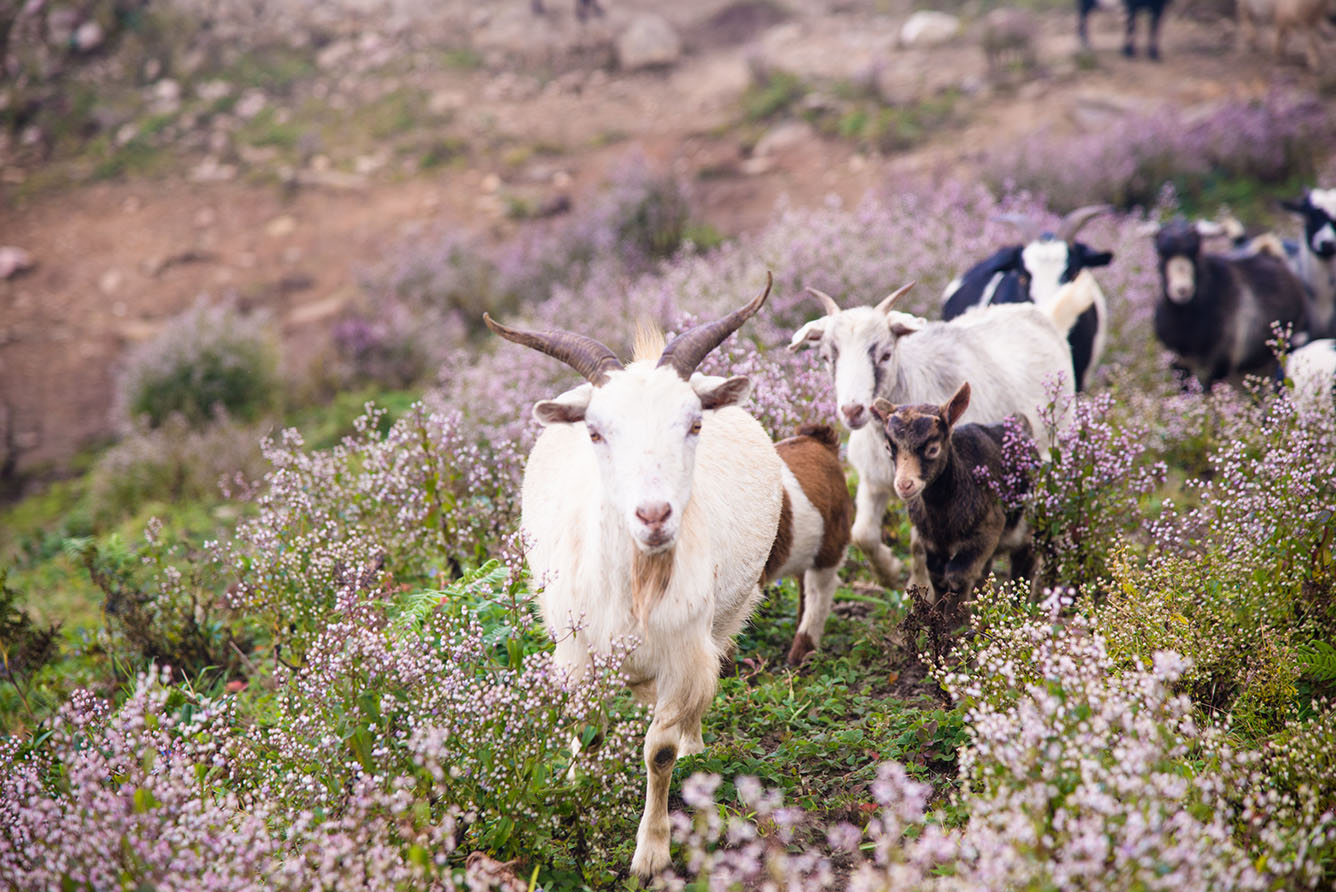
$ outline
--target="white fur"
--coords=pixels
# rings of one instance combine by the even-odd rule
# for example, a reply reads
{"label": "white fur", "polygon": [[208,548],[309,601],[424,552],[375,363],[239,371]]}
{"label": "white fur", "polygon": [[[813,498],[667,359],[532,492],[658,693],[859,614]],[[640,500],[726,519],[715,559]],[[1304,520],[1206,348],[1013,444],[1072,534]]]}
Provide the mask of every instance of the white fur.
{"label": "white fur", "polygon": [[[871,404],[878,395],[896,404],[945,402],[965,380],[970,382],[973,396],[963,418],[965,422],[997,423],[1014,414],[1026,417],[1042,451],[1051,445],[1039,412],[1048,402],[1046,383],[1059,382],[1059,397],[1068,401],[1073,393],[1070,350],[1066,338],[1068,327],[1093,303],[1096,286],[1087,270],[1062,288],[1047,305],[1011,304],[976,308],[949,322],[913,324],[872,307],[849,308],[806,324],[793,338],[790,350],[815,341],[832,372],[840,418],[852,431],[847,456],[859,475],[852,539],[868,555],[885,584],[892,584],[902,567],[881,539],[882,520],[893,489],[893,468],[874,425],[868,425]],[[882,367],[880,386],[874,389],[874,361]]]}
{"label": "white fur", "polygon": [[794,635],[806,634],[814,648],[819,647],[827,619],[832,609],[834,592],[838,584],[839,563],[829,568],[819,569],[813,566],[821,546],[825,529],[825,518],[804,492],[799,481],[785,465],[782,472],[784,489],[789,495],[792,523],[792,540],[788,557],[784,565],[767,578],[767,583],[801,574],[803,578],[802,594],[803,600],[802,619]]}
{"label": "white fur", "polygon": [[[618,640],[635,635],[641,640],[623,667],[637,695],[656,706],[645,741],[644,754],[649,779],[632,869],[643,877],[657,872],[669,863],[668,787],[674,758],[702,750],[700,719],[713,698],[720,661],[760,596],[759,581],[775,536],[780,513],[782,464],[762,426],[744,410],[731,406],[702,412],[701,397],[726,381],[697,375],[685,383],[670,369],[636,362],[598,387],[583,385],[553,401],[577,406],[585,400],[585,421],[548,424],[530,454],[524,475],[521,525],[533,545],[527,557],[535,578],[545,584],[538,599],[545,624],[557,640],[556,659],[577,680],[587,669],[591,654],[607,654]],[[635,554],[661,553],[671,549],[674,568],[666,592],[640,624],[631,599]],[[636,516],[636,507],[662,502],[671,505],[669,538],[661,543]],[[659,751],[672,752],[666,766],[654,764]],[[590,442],[590,428],[599,432],[602,443]],[[696,418],[702,422],[698,435],[689,432]]]}
{"label": "white fur", "polygon": [[1286,375],[1294,383],[1293,398],[1296,404],[1305,411],[1330,413],[1336,410],[1332,389],[1336,384],[1336,340],[1325,339],[1313,342],[1293,352],[1286,360]]}
{"label": "white fur", "polygon": [[[1032,241],[1022,249],[1022,263],[1029,272],[1031,277],[1029,292],[1034,303],[1042,307],[1047,306],[1056,300],[1063,284],[1060,280],[1068,265],[1070,248],[1066,242],[1055,240],[1045,241]],[[1084,269],[1077,274],[1089,276],[1088,287],[1093,290],[1093,303],[1097,316],[1097,325],[1090,358],[1085,374],[1088,379],[1099,362],[1107,343],[1107,325],[1108,313],[1104,294],[1088,270]]]}

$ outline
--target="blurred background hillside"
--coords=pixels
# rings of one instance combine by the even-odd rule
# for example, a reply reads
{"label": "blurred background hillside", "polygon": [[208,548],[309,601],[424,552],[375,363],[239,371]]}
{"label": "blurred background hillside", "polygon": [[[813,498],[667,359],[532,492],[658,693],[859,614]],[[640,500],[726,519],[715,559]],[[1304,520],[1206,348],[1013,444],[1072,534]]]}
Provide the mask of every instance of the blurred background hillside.
{"label": "blurred background hillside", "polygon": [[[1171,4],[1163,30],[1161,63],[1139,58],[1121,56],[1122,8],[1092,14],[1092,52],[1081,52],[1069,3],[1026,0],[1017,11],[1025,40],[997,59],[986,56],[993,2],[947,3],[929,18],[905,0],[687,0],[672,4],[611,0],[585,10],[573,0],[491,2],[368,0],[208,3],[195,0],[5,0],[0,5],[0,245],[0,472],[8,499],[32,482],[61,476],[135,423],[125,388],[135,353],[191,306],[227,306],[265,334],[275,391],[266,410],[322,403],[368,375],[396,388],[431,383],[444,352],[467,342],[480,311],[544,298],[557,277],[525,264],[543,238],[565,238],[577,254],[606,222],[642,200],[643,270],[689,243],[698,250],[763,226],[778,206],[809,207],[897,184],[959,182],[1033,190],[1057,211],[1093,200],[1149,207],[1170,182],[1184,206],[1210,214],[1227,201],[1251,224],[1278,221],[1273,197],[1294,194],[1329,168],[1336,69],[1304,66],[1302,39],[1293,38],[1286,58],[1240,46],[1230,2],[1201,0]],[[491,261],[454,263],[485,248],[501,252]]]}

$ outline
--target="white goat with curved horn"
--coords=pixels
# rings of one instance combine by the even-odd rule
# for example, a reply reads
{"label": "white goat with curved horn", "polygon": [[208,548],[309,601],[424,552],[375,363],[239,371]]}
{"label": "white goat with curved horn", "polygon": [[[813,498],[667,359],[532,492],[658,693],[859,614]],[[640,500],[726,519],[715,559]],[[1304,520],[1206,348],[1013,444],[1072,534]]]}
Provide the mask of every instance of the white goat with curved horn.
{"label": "white goat with curved horn", "polygon": [[[588,382],[534,406],[534,417],[545,426],[528,459],[523,481],[521,523],[532,544],[528,559],[534,578],[546,582],[538,598],[544,621],[556,640],[556,659],[578,680],[594,653],[608,654],[615,641],[634,635],[640,640],[622,667],[636,696],[655,707],[642,750],[649,780],[631,868],[642,877],[653,875],[669,864],[668,788],[677,757],[702,751],[701,719],[715,692],[720,662],[761,596],[760,582],[779,527],[782,498],[782,463],[767,433],[753,417],[735,405],[751,392],[747,377],[718,378],[695,373],[698,363],[762,305],[772,289],[769,275],[765,291],[725,318],[689,329],[666,345],[638,343],[636,360],[624,368],[609,348],[590,338],[563,331],[523,332],[483,319],[496,334],[560,359],[584,375]],[[662,349],[656,360],[645,351]]]}
{"label": "white goat with curved horn", "polygon": [[1064,401],[1072,396],[1071,355],[1066,342],[1067,332],[1093,302],[1097,288],[1088,272],[1082,272],[1047,304],[1016,303],[976,309],[949,322],[933,322],[893,309],[894,302],[914,284],[906,285],[876,305],[842,309],[827,294],[808,288],[820,301],[825,315],[807,323],[794,334],[788,347],[791,352],[809,345],[816,347],[831,373],[841,422],[851,430],[847,459],[859,474],[852,539],[868,557],[884,585],[895,585],[903,566],[882,541],[882,521],[893,490],[893,470],[875,424],[869,425],[871,405],[878,396],[895,404],[945,402],[966,379],[975,389],[964,420],[997,424],[1013,414],[1026,417],[1042,451],[1048,447],[1040,409],[1048,403],[1047,382],[1055,382]]}

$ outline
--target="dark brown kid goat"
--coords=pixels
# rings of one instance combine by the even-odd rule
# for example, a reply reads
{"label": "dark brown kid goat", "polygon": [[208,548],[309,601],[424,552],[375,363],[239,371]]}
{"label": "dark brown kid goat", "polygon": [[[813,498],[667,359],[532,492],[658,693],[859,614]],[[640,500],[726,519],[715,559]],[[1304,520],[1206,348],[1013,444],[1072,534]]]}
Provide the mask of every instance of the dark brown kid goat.
{"label": "dark brown kid goat", "polygon": [[[1011,579],[1034,578],[1036,559],[1030,531],[1019,509],[1008,511],[989,481],[1004,481],[1003,445],[1005,425],[956,424],[969,405],[970,386],[966,381],[943,406],[929,404],[896,406],[883,399],[876,400],[871,410],[881,423],[885,442],[894,463],[894,490],[906,505],[913,528],[913,568],[910,585],[926,586],[930,602],[945,594],[955,603],[966,600],[989,572],[995,555],[1004,551],[1011,556]],[[987,480],[975,470],[981,467],[987,469]]]}

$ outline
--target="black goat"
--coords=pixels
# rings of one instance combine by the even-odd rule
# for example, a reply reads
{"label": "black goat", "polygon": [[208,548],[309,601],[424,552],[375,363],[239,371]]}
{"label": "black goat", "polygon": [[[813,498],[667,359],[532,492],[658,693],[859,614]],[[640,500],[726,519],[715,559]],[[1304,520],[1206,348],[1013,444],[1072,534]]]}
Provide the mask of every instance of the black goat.
{"label": "black goat", "polygon": [[[973,266],[945,288],[942,318],[949,321],[975,307],[996,304],[1030,302],[1043,306],[1053,299],[1061,285],[1071,282],[1083,270],[1109,265],[1113,258],[1112,252],[1100,252],[1075,239],[1079,230],[1095,216],[1108,210],[1107,206],[1088,206],[1069,213],[1060,223],[1056,232],[1039,234],[1024,244],[1009,245]],[[1102,292],[1096,286],[1094,304],[1079,317],[1068,333],[1076,391],[1082,390],[1105,345],[1107,310]]]}
{"label": "black goat", "polygon": [[1297,334],[1307,328],[1304,288],[1282,257],[1264,249],[1220,255],[1203,253],[1203,237],[1222,235],[1219,226],[1176,219],[1156,230],[1155,242],[1163,291],[1154,311],[1155,336],[1178,357],[1175,368],[1195,376],[1205,389],[1220,380],[1236,379],[1247,373],[1270,375],[1276,370],[1276,359],[1268,343],[1273,322],[1291,326]]}
{"label": "black goat", "polygon": [[[1134,34],[1137,12],[1146,11],[1149,19],[1148,40],[1148,57],[1153,60],[1159,60],[1158,38],[1159,24],[1169,0],[1122,0],[1126,13],[1126,36],[1123,51],[1124,55],[1130,58],[1136,55]],[[1090,50],[1087,23],[1088,14],[1100,4],[1095,0],[1077,0],[1077,8],[1078,20],[1077,29],[1083,50]]]}

